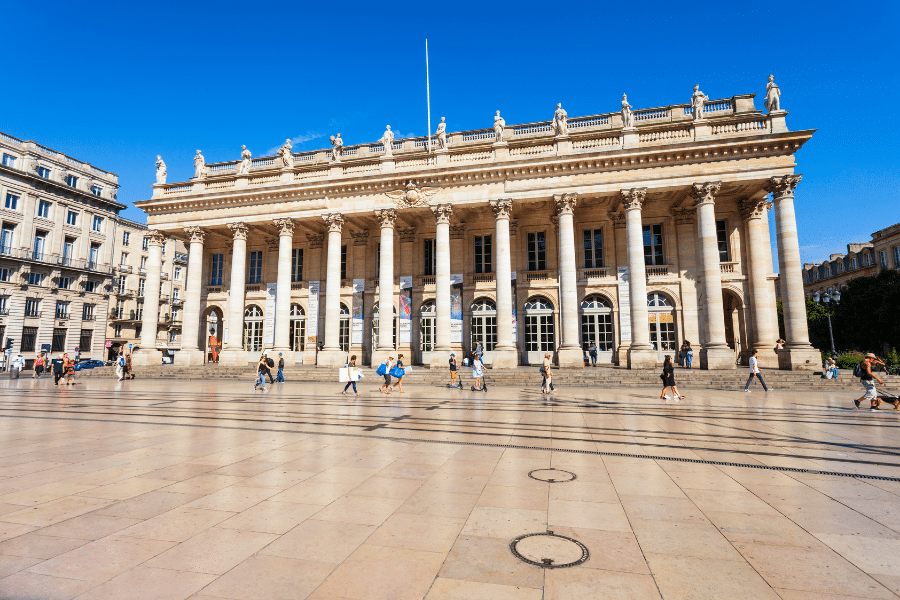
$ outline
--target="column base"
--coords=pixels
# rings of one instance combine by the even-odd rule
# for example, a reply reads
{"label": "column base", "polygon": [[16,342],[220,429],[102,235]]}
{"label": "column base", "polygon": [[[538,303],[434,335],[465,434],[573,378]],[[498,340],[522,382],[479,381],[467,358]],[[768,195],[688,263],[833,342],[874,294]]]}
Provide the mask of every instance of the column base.
{"label": "column base", "polygon": [[576,347],[574,348],[560,348],[557,352],[557,363],[560,368],[573,368],[584,369],[584,353],[580,348]]}
{"label": "column base", "polygon": [[[286,349],[281,349],[275,348],[269,352],[269,356],[273,358],[276,364],[276,368],[279,361],[279,358],[283,358],[285,363],[285,367],[291,367],[295,365],[296,359],[294,351]],[[280,352],[284,356],[278,357]]]}
{"label": "column base", "polygon": [[758,351],[757,360],[758,358],[758,364],[760,368],[776,369],[780,368],[779,365],[778,355],[770,345],[766,347],[755,347],[754,349]]}
{"label": "column base", "polygon": [[518,352],[515,347],[503,348],[495,347],[492,353],[492,358],[491,369],[513,369],[518,367]]}
{"label": "column base", "polygon": [[157,366],[162,364],[162,355],[160,351],[155,349],[146,349],[140,348],[132,353],[132,364],[135,366]]}
{"label": "column base", "polygon": [[[457,352],[450,348],[434,349],[430,354],[429,368],[439,370],[444,369],[449,372],[449,364],[450,354],[452,353],[456,354],[455,358],[457,359],[457,368],[461,369],[462,359],[461,353]],[[372,367],[377,367],[377,365],[373,359]]]}
{"label": "column base", "polygon": [[655,369],[657,366],[657,352],[651,348],[629,348],[627,359],[627,367],[630,369]]}
{"label": "column base", "polygon": [[328,350],[330,349],[325,349],[318,352],[316,366],[321,368],[334,367],[339,367],[344,366],[347,362],[348,357],[347,353],[340,349]]}
{"label": "column base", "polygon": [[778,356],[779,369],[786,370],[791,370],[810,371],[822,369],[822,359],[820,351],[810,346],[805,347],[785,348],[777,352]]}
{"label": "column base", "polygon": [[183,349],[175,353],[174,362],[176,365],[183,366],[196,366],[205,364],[205,353],[198,349],[187,350]]}
{"label": "column base", "polygon": [[[371,353],[371,364],[372,368],[376,368],[390,356],[394,358],[395,363],[399,352],[395,350],[376,350]],[[404,364],[407,366],[413,363],[410,356],[404,352]],[[449,359],[449,353],[445,356]]]}
{"label": "column base", "polygon": [[[246,366],[251,363],[247,360],[248,352],[242,349],[235,350],[233,349],[225,349],[219,353],[219,365],[236,366]],[[259,359],[256,355],[255,359]]]}
{"label": "column base", "polygon": [[726,346],[724,347],[701,348],[699,355],[701,369],[736,369],[734,350]]}

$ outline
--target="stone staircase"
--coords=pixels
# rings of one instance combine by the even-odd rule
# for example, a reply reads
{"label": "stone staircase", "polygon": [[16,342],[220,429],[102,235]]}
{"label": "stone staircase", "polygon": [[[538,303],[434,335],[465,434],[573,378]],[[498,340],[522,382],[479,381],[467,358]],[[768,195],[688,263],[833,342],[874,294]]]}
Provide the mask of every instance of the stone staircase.
{"label": "stone staircase", "polygon": [[[603,388],[658,387],[661,383],[659,377],[661,369],[647,370],[631,370],[609,366],[580,369],[554,369],[554,383],[560,386]],[[253,366],[235,367],[214,364],[202,366],[188,367],[169,365],[134,368],[137,379],[226,380],[238,380],[249,381],[253,379]],[[836,390],[861,391],[859,380],[853,378],[850,371],[843,371],[838,379],[826,380],[817,372],[763,370],[763,375],[769,387],[778,390],[808,391],[813,390],[831,391]],[[676,380],[682,391],[695,388],[731,390],[742,390],[748,376],[746,367],[733,370],[691,370],[676,368]],[[486,369],[485,376],[488,385],[507,386],[517,388],[540,385],[541,378],[538,367],[519,367],[514,369]],[[289,382],[338,382],[337,368],[317,368],[311,365],[291,367],[284,370],[285,379]],[[414,366],[404,377],[404,384],[444,386],[450,378],[447,369],[433,370],[427,367]],[[103,367],[79,372],[78,377],[97,378],[115,378],[114,367]],[[881,376],[887,383],[882,387],[900,394],[900,376]],[[372,367],[360,367],[366,382],[381,382],[380,378]],[[463,367],[460,371],[464,387],[472,384],[471,369]],[[761,390],[759,383],[754,383],[753,390]]]}

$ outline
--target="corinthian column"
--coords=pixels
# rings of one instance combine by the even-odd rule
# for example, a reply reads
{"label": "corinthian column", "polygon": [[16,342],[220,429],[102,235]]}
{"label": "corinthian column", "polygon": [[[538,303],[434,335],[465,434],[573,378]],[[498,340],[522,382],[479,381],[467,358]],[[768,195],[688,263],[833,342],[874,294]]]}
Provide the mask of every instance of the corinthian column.
{"label": "corinthian column", "polygon": [[435,217],[436,223],[436,260],[435,271],[436,277],[435,294],[435,348],[431,355],[431,368],[445,368],[451,351],[450,290],[450,219],[452,215],[452,208],[450,204],[439,204],[430,207]]}
{"label": "corinthian column", "polygon": [[746,222],[748,254],[745,259],[749,270],[751,320],[751,349],[758,351],[759,367],[778,368],[778,358],[773,348],[778,335],[776,305],[774,290],[768,279],[770,269],[765,250],[770,247],[770,240],[767,221],[763,218],[767,209],[767,202],[764,198],[744,199],[740,201],[742,215]]}
{"label": "corinthian column", "polygon": [[584,368],[583,355],[579,342],[579,321],[577,291],[577,274],[574,227],[574,211],[578,197],[576,193],[567,193],[554,196],[558,220],[560,303],[562,338],[558,353],[558,363],[560,367]]}
{"label": "corinthian column", "polygon": [[182,347],[175,355],[175,363],[185,365],[202,365],[205,361],[205,344],[203,350],[199,347],[200,327],[200,312],[203,251],[204,243],[207,232],[199,226],[185,227],[185,232],[190,235],[189,251],[184,310],[182,322]]}
{"label": "corinthian column", "polygon": [[133,353],[132,358],[133,364],[140,366],[155,366],[161,363],[161,353],[156,349],[159,315],[161,267],[162,248],[166,238],[162,232],[152,229],[148,234],[148,241],[149,253],[147,263],[147,273],[145,281],[141,339],[139,350]]}
{"label": "corinthian column", "polygon": [[[294,223],[290,218],[274,219],[274,223],[279,230],[279,249],[277,269],[276,298],[276,311],[274,327],[274,352],[283,354],[286,366],[294,366],[294,354],[290,346],[289,332],[289,326],[291,299],[291,256],[293,239]],[[278,361],[276,357],[276,366]]]}
{"label": "corinthian column", "polygon": [[648,320],[646,274],[644,258],[643,232],[641,211],[645,198],[646,188],[621,190],[621,197],[625,212],[629,291],[630,301],[632,339],[628,352],[628,369],[655,368],[657,361],[657,357],[649,342],[650,337]]}
{"label": "corinthian column", "polygon": [[793,199],[793,192],[802,175],[788,175],[781,177],[773,177],[768,181],[765,190],[772,193],[775,212],[777,242],[786,338],[787,342],[783,350],[779,352],[779,364],[781,369],[796,370],[811,370],[819,368],[821,360],[820,353],[810,345],[802,278],[802,268]]}
{"label": "corinthian column", "polygon": [[388,356],[396,356],[393,337],[394,323],[393,298],[394,294],[394,227],[396,219],[396,211],[392,209],[385,209],[374,212],[381,225],[380,243],[379,304],[378,329],[379,333],[377,349],[372,352],[372,364],[377,365],[384,361]]}
{"label": "corinthian column", "polygon": [[707,336],[700,352],[700,367],[707,369],[722,369],[735,368],[734,352],[729,348],[726,342],[720,264],[715,218],[714,198],[721,186],[720,182],[695,183],[689,192],[695,200],[699,234],[704,313]]}
{"label": "corinthian column", "polygon": [[345,353],[341,350],[339,337],[340,331],[341,251],[341,236],[343,221],[342,215],[335,213],[322,216],[328,227],[325,301],[325,331],[324,350],[318,353],[317,366],[339,366],[345,364]]}
{"label": "corinthian column", "polygon": [[245,298],[246,276],[246,242],[249,229],[246,224],[238,222],[226,224],[233,234],[233,244],[226,329],[227,333],[223,350],[220,355],[220,364],[241,365],[247,365],[247,353],[243,348],[243,317]]}
{"label": "corinthian column", "polygon": [[492,353],[493,357],[492,368],[515,368],[518,364],[518,354],[517,349],[512,339],[512,315],[510,225],[512,205],[512,200],[506,199],[490,201],[491,207],[495,215],[495,238],[496,260],[495,274],[496,288],[496,307],[497,343]]}

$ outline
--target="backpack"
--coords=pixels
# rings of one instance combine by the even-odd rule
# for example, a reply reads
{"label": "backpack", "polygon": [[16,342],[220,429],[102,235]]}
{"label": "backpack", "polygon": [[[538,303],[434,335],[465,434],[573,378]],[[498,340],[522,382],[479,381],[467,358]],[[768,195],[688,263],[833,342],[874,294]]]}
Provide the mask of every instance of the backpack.
{"label": "backpack", "polygon": [[124,366],[125,364],[125,358],[120,356],[118,360],[118,365],[120,366]]}
{"label": "backpack", "polygon": [[853,377],[860,378],[867,374],[866,370],[863,366],[863,361],[856,365],[853,371]]}
{"label": "backpack", "polygon": [[272,358],[268,358],[267,356],[266,361],[267,366],[271,368],[274,367],[274,361]]}

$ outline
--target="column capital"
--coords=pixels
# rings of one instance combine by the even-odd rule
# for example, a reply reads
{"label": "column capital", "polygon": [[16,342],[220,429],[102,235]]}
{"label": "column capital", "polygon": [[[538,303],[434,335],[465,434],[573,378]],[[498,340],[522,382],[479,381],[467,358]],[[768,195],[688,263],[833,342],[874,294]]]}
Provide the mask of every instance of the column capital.
{"label": "column capital", "polygon": [[342,230],[342,226],[344,222],[342,215],[339,213],[332,213],[323,215],[323,219],[328,227],[329,233],[336,232],[340,233]]}
{"label": "column capital", "polygon": [[160,246],[160,247],[164,245],[167,237],[164,233],[158,230],[149,230],[147,235],[148,241],[148,245],[155,246]]}
{"label": "column capital", "polygon": [[452,213],[452,206],[449,204],[438,204],[436,205],[431,205],[430,208],[435,217],[437,224],[449,224]]}
{"label": "column capital", "polygon": [[718,192],[721,186],[721,182],[705,182],[703,183],[694,183],[689,192],[690,196],[695,199],[695,206],[698,206],[702,204],[714,204],[715,196]]}
{"label": "column capital", "polygon": [[241,222],[235,223],[228,223],[227,226],[232,232],[235,240],[246,240],[248,235],[249,229],[246,224]]}
{"label": "column capital", "polygon": [[768,203],[765,197],[757,199],[745,198],[739,200],[739,206],[742,216],[746,220],[757,219],[761,218],[763,214],[768,208]]}
{"label": "column capital", "polygon": [[364,230],[362,231],[355,231],[351,232],[351,236],[353,240],[353,246],[364,246],[368,245],[369,237],[369,230]]}
{"label": "column capital", "polygon": [[578,193],[565,193],[563,194],[557,194],[553,196],[556,210],[558,215],[562,215],[566,214],[570,215],[574,215],[574,211],[578,198]]}
{"label": "column capital", "polygon": [[792,197],[795,188],[802,178],[802,174],[795,174],[781,177],[772,177],[766,182],[765,190],[773,194],[773,199],[779,199],[785,197]]}
{"label": "column capital", "polygon": [[185,232],[190,235],[190,242],[203,244],[208,233],[206,230],[198,226],[189,226],[184,228]]}
{"label": "column capital", "polygon": [[490,205],[495,215],[496,220],[504,219],[508,220],[511,218],[512,210],[512,199],[500,199],[498,200],[491,200]]}
{"label": "column capital", "polygon": [[621,197],[621,201],[626,211],[634,209],[640,210],[645,200],[646,192],[646,188],[633,188],[631,189],[624,189],[620,190]]}
{"label": "column capital", "polygon": [[375,210],[376,217],[378,218],[382,228],[394,228],[395,222],[397,217],[397,213],[395,209],[392,208],[388,209]]}
{"label": "column capital", "polygon": [[273,222],[279,230],[279,235],[292,237],[294,229],[294,223],[292,219],[288,218],[281,218],[277,219],[274,219]]}
{"label": "column capital", "polygon": [[324,235],[322,234],[307,233],[306,235],[310,250],[311,249],[322,249],[324,244]]}

